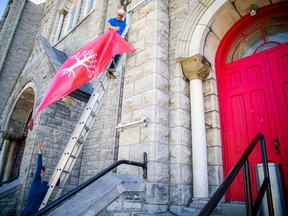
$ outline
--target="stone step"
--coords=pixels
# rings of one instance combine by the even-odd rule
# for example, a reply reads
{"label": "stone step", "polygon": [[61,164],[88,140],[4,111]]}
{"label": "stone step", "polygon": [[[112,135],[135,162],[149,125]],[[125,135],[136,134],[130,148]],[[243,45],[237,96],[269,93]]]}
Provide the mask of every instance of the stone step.
{"label": "stone step", "polygon": [[236,203],[222,203],[222,212],[223,216],[231,216],[229,215],[238,216],[245,216],[246,214],[246,207],[245,203],[238,203],[234,202]]}
{"label": "stone step", "polygon": [[[94,182],[61,205],[47,215],[55,216],[70,215],[68,216],[89,215],[97,215],[105,209],[111,203],[121,196],[124,193],[141,193],[145,191],[145,186],[144,181],[134,176],[126,174],[119,174],[109,173]],[[134,200],[132,199],[129,201],[133,202]]]}

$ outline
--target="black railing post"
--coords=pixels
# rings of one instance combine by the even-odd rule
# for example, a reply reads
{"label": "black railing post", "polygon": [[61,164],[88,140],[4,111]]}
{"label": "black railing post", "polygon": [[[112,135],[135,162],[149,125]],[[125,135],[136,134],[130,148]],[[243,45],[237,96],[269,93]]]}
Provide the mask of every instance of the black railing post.
{"label": "black railing post", "polygon": [[246,201],[246,211],[247,215],[252,216],[253,214],[253,208],[252,193],[250,179],[249,163],[248,158],[243,165],[244,181],[244,185]]}
{"label": "black railing post", "polygon": [[[246,149],[240,158],[233,167],[228,174],[219,187],[201,211],[198,216],[207,216],[211,214],[227,190],[230,186],[241,169],[241,166],[243,169],[245,185],[245,188],[247,215],[257,215],[260,205],[266,190],[268,204],[269,214],[270,216],[274,216],[274,212],[273,208],[271,188],[266,151],[264,137],[262,133],[258,133]],[[263,166],[265,178],[259,191],[254,205],[253,204],[250,180],[249,165],[248,158],[255,147],[259,142],[260,140],[261,147]]]}
{"label": "black railing post", "polygon": [[268,178],[268,184],[266,190],[267,203],[268,205],[269,216],[274,216],[273,200],[272,197],[271,185],[269,173],[268,164],[267,155],[266,151],[265,140],[263,136],[260,140],[260,141],[262,156],[263,165],[264,179]]}
{"label": "black railing post", "polygon": [[143,167],[143,178],[146,179],[147,179],[147,154],[145,151],[143,154],[143,159],[144,157],[143,162],[144,167],[143,165],[142,169]]}

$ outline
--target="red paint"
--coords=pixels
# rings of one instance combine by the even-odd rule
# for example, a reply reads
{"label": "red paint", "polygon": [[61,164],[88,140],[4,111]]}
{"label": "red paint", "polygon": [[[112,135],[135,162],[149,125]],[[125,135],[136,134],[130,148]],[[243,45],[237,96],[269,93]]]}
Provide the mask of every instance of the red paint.
{"label": "red paint", "polygon": [[[220,113],[223,148],[224,174],[226,176],[240,157],[248,145],[258,132],[263,133],[265,137],[268,159],[269,162],[277,163],[281,164],[281,170],[284,178],[285,194],[288,194],[288,106],[288,43],[279,46],[239,60],[225,65],[225,58],[229,50],[231,45],[240,32],[257,22],[282,13],[287,17],[288,2],[284,2],[260,9],[256,21],[254,17],[246,16],[227,33],[219,46],[216,57],[217,82],[218,86]],[[227,201],[245,201],[243,179],[242,172],[236,178],[226,195]],[[261,161],[260,147],[257,147],[249,158],[252,187],[252,192],[254,200],[256,195],[256,182],[254,165]],[[274,144],[276,137],[279,141],[280,150],[277,154]]]}

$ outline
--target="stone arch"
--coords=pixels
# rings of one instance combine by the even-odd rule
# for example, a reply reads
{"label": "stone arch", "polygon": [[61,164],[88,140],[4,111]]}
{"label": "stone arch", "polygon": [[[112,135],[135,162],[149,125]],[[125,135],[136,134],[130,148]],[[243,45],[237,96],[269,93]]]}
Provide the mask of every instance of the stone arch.
{"label": "stone arch", "polygon": [[8,114],[7,112],[6,125],[2,138],[3,140],[2,147],[0,155],[0,181],[3,182],[11,180],[18,178],[25,146],[25,142],[27,135],[27,124],[32,114],[33,109],[35,102],[35,92],[36,86],[33,81],[32,83],[33,77],[29,77],[21,83],[18,89],[23,89],[16,91],[16,96],[13,104],[10,108]]}
{"label": "stone arch", "polygon": [[203,2],[197,2],[193,8],[185,21],[179,36],[176,47],[175,58],[184,58],[192,56],[199,54],[204,55],[204,50],[205,40],[210,30],[212,23],[213,17],[215,17],[220,10],[219,9],[228,1],[224,0],[214,1],[207,0]]}

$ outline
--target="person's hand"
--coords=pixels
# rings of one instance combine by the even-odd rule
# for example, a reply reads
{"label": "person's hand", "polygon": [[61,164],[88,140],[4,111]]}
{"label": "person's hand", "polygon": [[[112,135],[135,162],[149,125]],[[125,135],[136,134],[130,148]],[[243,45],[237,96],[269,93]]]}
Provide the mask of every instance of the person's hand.
{"label": "person's hand", "polygon": [[119,31],[120,28],[118,27],[114,27],[114,31],[117,31],[115,32]]}
{"label": "person's hand", "polygon": [[40,155],[41,153],[42,155],[43,147],[42,141],[38,141],[38,152]]}

